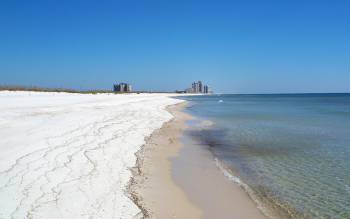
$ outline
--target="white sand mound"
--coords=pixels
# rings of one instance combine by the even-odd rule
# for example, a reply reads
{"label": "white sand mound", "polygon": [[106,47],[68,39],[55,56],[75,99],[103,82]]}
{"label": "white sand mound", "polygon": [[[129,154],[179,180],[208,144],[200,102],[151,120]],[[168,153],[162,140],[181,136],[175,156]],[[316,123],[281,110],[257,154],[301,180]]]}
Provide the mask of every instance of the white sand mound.
{"label": "white sand mound", "polygon": [[131,218],[141,211],[134,204],[125,193],[126,186],[131,176],[130,168],[135,164],[136,159],[134,155],[144,143],[144,139],[172,117],[165,109],[166,105],[174,104],[182,101],[170,98],[165,94],[136,94],[124,95],[102,94],[95,95],[83,94],[25,92],[12,92],[2,91],[0,95],[0,218]]}

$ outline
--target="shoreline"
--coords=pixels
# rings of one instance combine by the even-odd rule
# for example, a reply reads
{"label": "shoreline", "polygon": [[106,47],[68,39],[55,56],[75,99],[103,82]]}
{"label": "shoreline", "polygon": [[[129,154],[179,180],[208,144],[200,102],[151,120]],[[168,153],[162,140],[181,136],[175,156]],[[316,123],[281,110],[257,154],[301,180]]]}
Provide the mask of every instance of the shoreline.
{"label": "shoreline", "polygon": [[146,141],[146,143],[137,154],[137,163],[133,171],[133,176],[128,190],[132,199],[141,210],[144,218],[223,218],[258,219],[266,218],[246,192],[238,185],[230,181],[219,169],[216,165],[212,155],[209,150],[191,139],[185,136],[185,131],[190,128],[187,122],[192,119],[192,116],[182,111],[190,102],[185,102],[167,107],[167,111],[173,115],[173,119],[166,123],[159,129],[154,132]]}
{"label": "shoreline", "polygon": [[128,190],[130,197],[141,210],[144,218],[201,218],[202,212],[193,203],[189,201],[186,193],[173,181],[171,173],[171,157],[175,157],[183,146],[179,140],[186,126],[185,122],[192,117],[181,111],[189,102],[183,102],[175,105],[168,106],[166,110],[173,115],[172,119],[164,124],[160,129],[154,131],[151,136],[146,139],[146,144],[136,153],[137,161],[133,171],[132,169],[133,176],[129,184]]}

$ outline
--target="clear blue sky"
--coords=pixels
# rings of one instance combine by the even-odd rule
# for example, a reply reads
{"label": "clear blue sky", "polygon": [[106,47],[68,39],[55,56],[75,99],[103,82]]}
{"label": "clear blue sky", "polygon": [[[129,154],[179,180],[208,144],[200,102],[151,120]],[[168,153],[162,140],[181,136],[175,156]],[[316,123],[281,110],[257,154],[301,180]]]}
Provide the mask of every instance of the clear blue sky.
{"label": "clear blue sky", "polygon": [[47,87],[61,87],[81,89],[100,89],[111,88],[113,81],[131,82],[136,89],[171,90],[184,88],[190,85],[192,81],[200,79],[209,84],[216,92],[239,93],[301,92],[350,92],[350,0],[254,0],[226,1],[154,0],[90,1],[59,0],[31,1],[1,0],[0,8],[0,85],[33,85]]}

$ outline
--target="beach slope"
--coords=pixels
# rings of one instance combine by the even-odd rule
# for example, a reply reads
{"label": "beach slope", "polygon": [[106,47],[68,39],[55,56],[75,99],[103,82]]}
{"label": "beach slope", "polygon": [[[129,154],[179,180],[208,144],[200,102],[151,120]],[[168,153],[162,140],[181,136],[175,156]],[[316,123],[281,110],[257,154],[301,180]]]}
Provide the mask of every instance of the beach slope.
{"label": "beach slope", "polygon": [[103,94],[80,94],[32,92],[16,92],[2,91],[0,95],[0,189],[0,218],[127,218],[131,218],[141,214],[140,209],[135,205],[126,191],[131,175],[130,169],[135,165],[136,159],[135,153],[139,150],[144,143],[144,139],[165,122],[171,119],[172,115],[165,110],[166,106],[182,102],[178,100],[169,98],[169,94],[135,94],[125,95]]}

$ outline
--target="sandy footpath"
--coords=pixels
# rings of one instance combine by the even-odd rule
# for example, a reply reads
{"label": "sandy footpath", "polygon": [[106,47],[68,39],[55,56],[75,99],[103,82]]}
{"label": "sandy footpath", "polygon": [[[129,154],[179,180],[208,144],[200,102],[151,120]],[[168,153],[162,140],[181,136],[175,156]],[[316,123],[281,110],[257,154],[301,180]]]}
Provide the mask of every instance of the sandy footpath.
{"label": "sandy footpath", "polygon": [[138,154],[138,166],[134,171],[134,175],[131,190],[135,201],[143,211],[146,218],[172,218],[191,219],[195,218],[246,219],[264,219],[265,217],[257,208],[255,204],[239,186],[229,181],[216,166],[213,158],[210,152],[188,139],[184,141],[184,137],[183,133],[188,127],[186,121],[192,118],[181,110],[189,103],[185,102],[180,104],[170,106],[166,109],[175,117],[170,121],[165,123],[161,129],[155,131],[147,141],[147,143]]}

